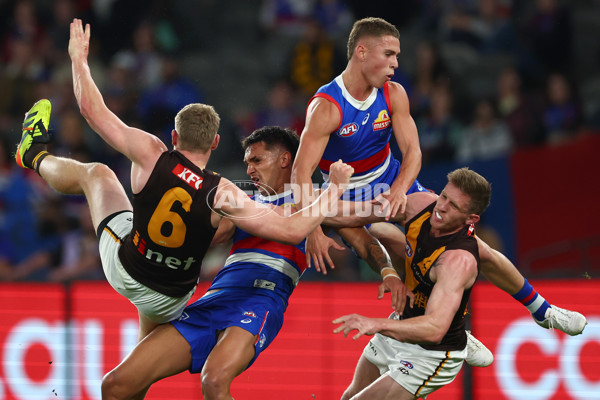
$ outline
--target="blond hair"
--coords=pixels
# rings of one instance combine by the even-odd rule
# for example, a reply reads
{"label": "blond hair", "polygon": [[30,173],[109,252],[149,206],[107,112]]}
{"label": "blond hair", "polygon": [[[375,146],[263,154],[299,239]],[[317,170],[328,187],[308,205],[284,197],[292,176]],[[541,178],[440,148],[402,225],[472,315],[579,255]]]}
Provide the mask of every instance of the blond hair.
{"label": "blond hair", "polygon": [[468,212],[480,215],[486,210],[490,203],[491,195],[491,184],[482,176],[466,167],[464,167],[450,172],[447,176],[449,182],[453,184],[463,192],[470,197],[470,208]]}
{"label": "blond hair", "polygon": [[385,36],[393,36],[399,39],[400,35],[398,30],[395,26],[381,18],[371,17],[367,17],[355,22],[349,36],[347,44],[347,56],[349,61],[351,59],[360,39],[364,37],[375,37],[377,38]]}
{"label": "blond hair", "polygon": [[178,148],[181,150],[207,152],[210,148],[215,138],[219,128],[220,122],[220,117],[212,106],[199,103],[193,103],[186,106],[179,111],[175,118],[175,129],[179,136]]}

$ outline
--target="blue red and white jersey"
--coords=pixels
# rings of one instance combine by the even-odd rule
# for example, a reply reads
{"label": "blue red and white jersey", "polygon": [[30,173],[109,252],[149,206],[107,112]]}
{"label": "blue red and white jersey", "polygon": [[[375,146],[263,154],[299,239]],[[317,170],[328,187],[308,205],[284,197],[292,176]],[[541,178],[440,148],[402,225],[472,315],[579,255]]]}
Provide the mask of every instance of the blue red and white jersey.
{"label": "blue red and white jersey", "polygon": [[[353,98],[346,89],[341,74],[331,82],[321,87],[311,100],[317,97],[325,98],[337,106],[341,116],[341,121],[336,130],[330,134],[329,140],[319,164],[324,180],[327,181],[330,165],[340,159],[354,168],[354,174],[350,180],[349,190],[344,194],[344,198],[350,200],[369,200],[388,189],[397,177],[400,170],[400,162],[394,158],[390,150],[390,141],[392,133],[391,116],[392,112],[389,91],[389,86],[387,82],[379,89],[375,88],[366,100],[360,101]],[[424,190],[416,181],[408,193]],[[373,188],[377,185],[381,186],[373,192]]]}
{"label": "blue red and white jersey", "polygon": [[322,172],[327,175],[330,164],[341,158],[346,163],[350,164],[355,170],[354,177],[360,177],[364,180],[371,176],[383,173],[385,167],[392,157],[389,146],[392,130],[388,86],[387,82],[381,89],[374,88],[373,91],[365,101],[358,101],[351,96],[346,89],[340,75],[330,83],[320,88],[314,97],[323,97],[336,105],[340,113],[341,121],[335,132],[331,134],[319,165]]}
{"label": "blue red and white jersey", "polygon": [[[254,236],[236,227],[233,238],[233,245],[224,266],[215,277],[210,288],[215,289],[238,287],[256,287],[271,290],[280,295],[287,304],[288,298],[298,283],[302,274],[307,267],[305,253],[305,240],[298,245],[286,245]],[[294,206],[292,191],[290,190],[277,195],[269,196],[256,195],[251,197],[257,202],[273,204],[279,206]]]}

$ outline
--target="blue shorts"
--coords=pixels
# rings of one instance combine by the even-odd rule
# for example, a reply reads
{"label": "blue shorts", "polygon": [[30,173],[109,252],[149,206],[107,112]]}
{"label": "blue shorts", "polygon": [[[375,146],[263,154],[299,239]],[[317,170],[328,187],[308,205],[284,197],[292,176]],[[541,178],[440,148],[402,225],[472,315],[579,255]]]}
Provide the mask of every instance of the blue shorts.
{"label": "blue shorts", "polygon": [[[384,171],[382,175],[368,183],[362,184],[351,189],[346,190],[342,196],[342,200],[351,201],[368,201],[372,200],[382,193],[390,189],[391,186],[396,179],[400,171],[400,163],[397,159],[392,159],[388,168]],[[420,192],[427,191],[416,179],[407,191],[406,195],[416,192]]]}
{"label": "blue shorts", "polygon": [[255,355],[248,365],[252,365],[260,353],[269,346],[282,327],[285,308],[284,302],[279,296],[264,289],[253,289],[227,288],[203,297],[186,307],[181,317],[177,320],[171,322],[191,346],[192,364],[189,370],[192,373],[200,373],[208,356],[216,344],[221,331],[232,326],[236,326],[258,336],[255,346]]}
{"label": "blue shorts", "polygon": [[[398,160],[392,159],[389,166],[383,174],[375,180],[367,184],[346,191],[342,196],[342,200],[353,201],[369,201],[373,199],[383,192],[389,189],[399,174],[401,164]],[[426,192],[427,190],[416,179],[406,193],[408,195],[417,192]],[[353,249],[351,245],[342,238],[340,238],[344,244],[352,251],[354,255],[360,259],[357,252]],[[372,224],[368,224],[364,226],[369,229]],[[395,224],[394,222],[388,221],[387,223]]]}

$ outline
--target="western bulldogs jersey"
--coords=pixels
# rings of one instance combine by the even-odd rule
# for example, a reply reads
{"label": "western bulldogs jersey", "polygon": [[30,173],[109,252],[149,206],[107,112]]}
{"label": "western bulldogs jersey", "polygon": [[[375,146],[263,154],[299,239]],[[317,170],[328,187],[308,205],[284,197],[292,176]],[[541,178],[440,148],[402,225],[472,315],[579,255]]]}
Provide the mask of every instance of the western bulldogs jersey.
{"label": "western bulldogs jersey", "polygon": [[[351,178],[349,189],[344,198],[350,200],[369,200],[389,188],[400,172],[400,162],[394,158],[390,150],[390,141],[392,133],[391,116],[392,112],[389,94],[389,86],[387,82],[379,89],[375,88],[366,100],[358,101],[351,96],[346,89],[341,74],[330,83],[321,87],[311,100],[318,97],[325,98],[336,105],[340,113],[341,121],[336,130],[330,134],[329,140],[319,164],[324,180],[328,179],[330,165],[340,159],[354,168],[354,174]],[[415,181],[416,186],[411,187],[408,193],[425,190]],[[375,192],[370,192],[377,183],[384,185]]]}
{"label": "western bulldogs jersey", "polygon": [[[260,288],[272,291],[282,297],[287,305],[288,299],[307,266],[306,262],[304,241],[298,245],[287,245],[253,236],[241,229],[236,227],[233,239],[232,248],[224,266],[215,277],[209,290],[235,287],[240,288],[251,287]],[[292,191],[290,190],[280,194],[271,196],[258,195],[251,197],[257,202],[273,204],[277,206],[294,206]]]}

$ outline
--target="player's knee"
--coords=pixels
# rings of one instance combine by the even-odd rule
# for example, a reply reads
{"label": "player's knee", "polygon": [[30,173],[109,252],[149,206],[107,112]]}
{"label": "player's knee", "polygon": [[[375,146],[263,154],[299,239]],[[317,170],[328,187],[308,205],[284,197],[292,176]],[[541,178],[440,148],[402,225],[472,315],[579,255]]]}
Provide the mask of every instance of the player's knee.
{"label": "player's knee", "polygon": [[221,371],[214,370],[210,370],[206,371],[203,371],[202,374],[201,386],[203,395],[205,399],[209,399],[211,400],[215,399],[226,398],[226,396],[229,392],[231,381],[226,374]]}
{"label": "player's knee", "polygon": [[348,386],[342,395],[341,400],[348,400],[352,398],[356,393],[356,390],[355,390],[353,385],[351,383],[350,386]]}
{"label": "player's knee", "polygon": [[87,164],[87,171],[88,179],[116,179],[116,175],[114,173],[109,167],[101,163],[94,162]]}
{"label": "player's knee", "polygon": [[118,373],[111,371],[103,377],[101,386],[102,398],[104,400],[111,400],[124,399],[129,397],[133,394],[128,392],[128,387],[127,382],[120,378]]}
{"label": "player's knee", "polygon": [[96,188],[101,188],[104,190],[108,190],[114,185],[121,185],[118,179],[112,170],[104,164],[94,162],[85,164],[85,168],[80,175],[80,184],[83,190],[86,195],[91,192],[95,192]]}

